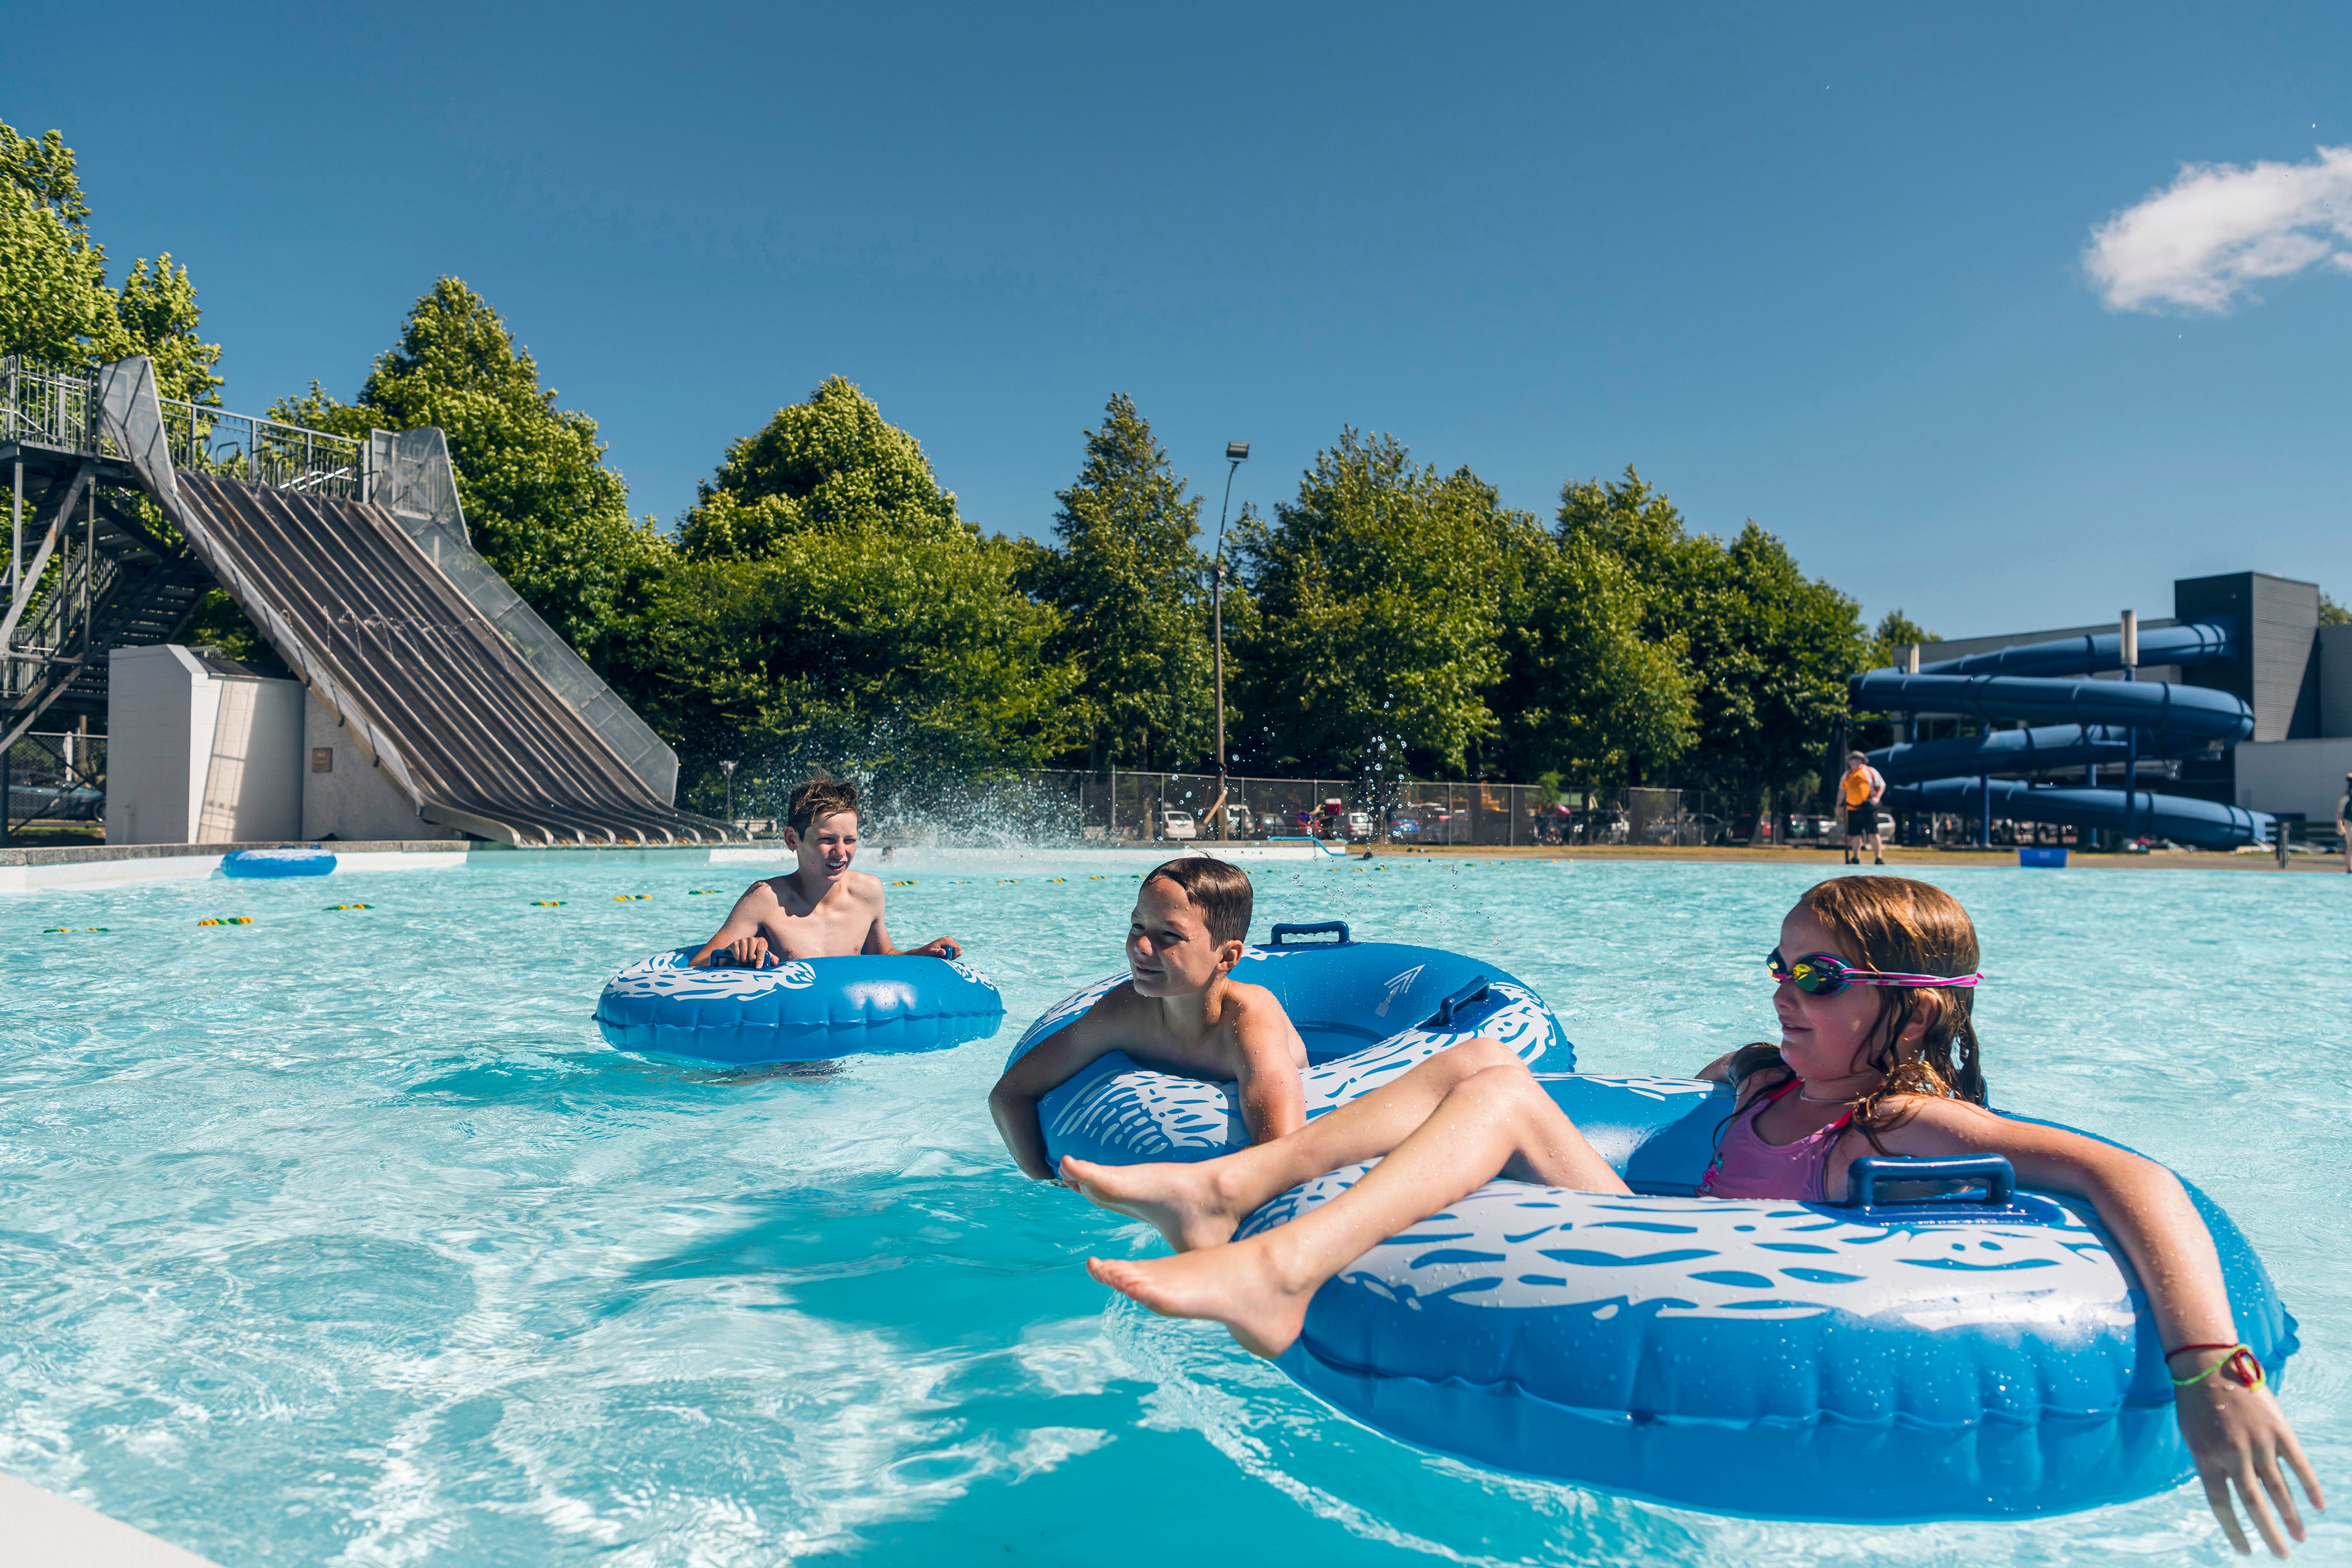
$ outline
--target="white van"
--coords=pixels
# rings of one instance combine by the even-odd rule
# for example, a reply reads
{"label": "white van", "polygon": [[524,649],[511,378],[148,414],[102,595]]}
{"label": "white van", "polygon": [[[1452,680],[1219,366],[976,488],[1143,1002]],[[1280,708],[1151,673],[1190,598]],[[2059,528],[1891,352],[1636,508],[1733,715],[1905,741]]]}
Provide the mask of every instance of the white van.
{"label": "white van", "polygon": [[1198,829],[1192,815],[1187,811],[1171,809],[1162,809],[1160,815],[1160,838],[1171,841],[1192,841],[1198,838]]}

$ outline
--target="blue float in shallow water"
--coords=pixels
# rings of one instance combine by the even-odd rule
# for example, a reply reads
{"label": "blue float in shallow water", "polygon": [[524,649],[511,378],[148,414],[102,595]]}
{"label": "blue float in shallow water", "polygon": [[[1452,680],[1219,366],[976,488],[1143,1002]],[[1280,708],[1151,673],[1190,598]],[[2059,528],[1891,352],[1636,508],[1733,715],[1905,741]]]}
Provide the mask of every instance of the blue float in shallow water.
{"label": "blue float in shallow water", "polygon": [[[2161,1492],[2190,1474],[2156,1331],[2137,1282],[2084,1202],[2012,1190],[2006,1161],[1934,1162],[1964,1185],[1958,1197],[1857,1207],[1696,1197],[1733,1098],[1727,1087],[1696,1081],[1538,1072],[1539,1082],[1637,1193],[1610,1197],[1497,1180],[1366,1254],[1318,1291],[1283,1370],[1338,1409],[1406,1441],[1483,1465],[1727,1514],[1863,1521],[2017,1517],[2076,1511]],[[1206,1159],[1246,1142],[1230,1087],[1148,1072],[1116,1056],[1054,1092],[1040,1108],[1049,1152],[1111,1163]],[[2221,1210],[2190,1187],[2218,1249],[2239,1332],[2276,1379],[2297,1347],[2294,1324],[2251,1245]],[[1464,1037],[1448,1025],[1414,1028],[1307,1072],[1309,1116],[1322,1113]],[[1369,1167],[1359,1165],[1303,1184],[1249,1217],[1239,1235],[1257,1235],[1342,1192]],[[1508,994],[1485,1024],[1543,1006]],[[1359,991],[1359,1029],[1375,1028],[1373,988]],[[1041,1040],[1080,998],[1073,997],[1029,1031]],[[1532,1027],[1517,1033],[1523,1059],[1546,1058]]]}
{"label": "blue float in shallow water", "polygon": [[831,1060],[852,1054],[927,1051],[988,1038],[1001,1026],[1004,1006],[990,977],[960,961],[928,956],[864,956],[790,961],[759,969],[733,967],[689,967],[694,947],[650,956],[624,969],[605,988],[593,1015],[606,1041],[620,1049],[738,1064]]}
{"label": "blue float in shallow water", "polygon": [[225,855],[219,871],[229,878],[252,879],[321,876],[334,873],[337,863],[336,855],[319,845],[306,847],[238,851]]}

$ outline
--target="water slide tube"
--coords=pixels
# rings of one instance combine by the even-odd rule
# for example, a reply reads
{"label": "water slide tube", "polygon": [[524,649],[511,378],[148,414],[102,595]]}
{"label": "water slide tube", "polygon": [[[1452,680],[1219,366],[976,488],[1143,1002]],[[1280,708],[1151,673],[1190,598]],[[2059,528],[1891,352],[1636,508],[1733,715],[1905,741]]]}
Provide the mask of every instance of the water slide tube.
{"label": "water slide tube", "polygon": [[[1478,1464],[1713,1511],[1763,1517],[1884,1522],[2053,1514],[2142,1497],[2176,1486],[2190,1473],[2155,1325],[2128,1266],[2079,1200],[2019,1190],[2005,1159],[1857,1162],[1851,1206],[1704,1198],[1695,1196],[1733,1101],[1727,1086],[1689,1080],[1538,1071],[1537,1080],[1634,1190],[1625,1197],[1497,1180],[1370,1251],[1319,1289],[1281,1369],[1328,1404],[1399,1439]],[[1114,1053],[1048,1096],[1040,1110],[1049,1153],[1114,1164],[1212,1158],[1247,1143],[1231,1087],[1146,1071]],[[1517,983],[1496,980],[1475,1003],[1411,1019],[1400,1032],[1306,1073],[1308,1115],[1319,1115],[1470,1035],[1499,1035],[1525,1059],[1566,1065],[1549,1009]],[[1400,954],[1454,975],[1482,967],[1461,956],[1362,943],[1299,952],[1288,994],[1322,998],[1322,1023],[1339,1021],[1351,992],[1358,1036],[1385,1027],[1371,1012]],[[2296,1330],[2254,1250],[2224,1212],[2190,1186],[2218,1250],[2238,1330],[2275,1378],[2297,1348]],[[1238,1235],[1258,1235],[1339,1194],[1370,1168],[1356,1165],[1302,1184],[1248,1217]],[[1963,1187],[1956,1197],[1883,1202],[1876,1184],[1932,1175]],[[1014,1056],[1068,1023],[1090,987],[1034,1024]]]}
{"label": "water slide tube", "polygon": [[[2024,719],[2028,727],[1941,741],[1898,744],[1870,752],[1871,762],[1887,779],[1889,806],[2156,835],[2212,849],[2265,842],[2273,822],[2268,814],[2182,796],[2096,787],[2037,788],[2024,781],[1990,778],[1994,772],[2038,772],[2189,755],[2215,741],[2231,745],[2252,735],[2254,716],[2242,699],[2219,690],[2159,682],[2100,681],[2086,677],[2123,667],[2118,632],[2052,640],[1926,665],[1916,675],[1893,668],[1867,672],[1853,683],[1853,701],[1860,708],[1959,715],[1989,723]],[[2200,622],[2141,632],[2138,654],[2144,664],[2196,664],[2234,656],[2234,631],[2227,622]]]}

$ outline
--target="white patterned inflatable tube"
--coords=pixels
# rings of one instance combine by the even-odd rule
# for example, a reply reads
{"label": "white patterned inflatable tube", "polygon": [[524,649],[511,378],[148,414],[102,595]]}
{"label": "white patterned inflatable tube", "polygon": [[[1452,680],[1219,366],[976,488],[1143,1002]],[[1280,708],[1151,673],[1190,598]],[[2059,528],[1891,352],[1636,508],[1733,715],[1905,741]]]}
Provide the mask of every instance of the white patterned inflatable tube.
{"label": "white patterned inflatable tube", "polygon": [[757,969],[735,967],[689,967],[694,948],[683,948],[631,964],[606,985],[593,1016],[607,1041],[620,1049],[729,1063],[756,1063],[830,1060],[857,1053],[927,1051],[991,1037],[1002,1024],[1003,998],[990,977],[961,961],[900,955],[792,960]]}

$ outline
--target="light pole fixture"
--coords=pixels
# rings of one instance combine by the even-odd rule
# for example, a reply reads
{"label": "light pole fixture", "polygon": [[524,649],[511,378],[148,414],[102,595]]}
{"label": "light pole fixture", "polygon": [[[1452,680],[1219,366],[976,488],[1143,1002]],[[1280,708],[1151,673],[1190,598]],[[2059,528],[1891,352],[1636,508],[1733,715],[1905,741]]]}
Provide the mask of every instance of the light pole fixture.
{"label": "light pole fixture", "polygon": [[719,765],[726,777],[727,791],[727,819],[730,826],[735,822],[732,791],[732,776],[738,765],[736,759],[720,760]]}
{"label": "light pole fixture", "polygon": [[1225,572],[1223,546],[1233,482],[1241,464],[1248,459],[1251,446],[1245,442],[1229,442],[1225,453],[1230,466],[1221,510],[1215,553],[1213,589],[1216,751],[1219,787],[1216,800],[1217,838],[1221,843],[1229,841],[1224,708],[1224,685],[1222,628],[1222,591]]}

